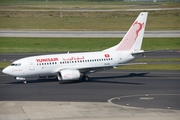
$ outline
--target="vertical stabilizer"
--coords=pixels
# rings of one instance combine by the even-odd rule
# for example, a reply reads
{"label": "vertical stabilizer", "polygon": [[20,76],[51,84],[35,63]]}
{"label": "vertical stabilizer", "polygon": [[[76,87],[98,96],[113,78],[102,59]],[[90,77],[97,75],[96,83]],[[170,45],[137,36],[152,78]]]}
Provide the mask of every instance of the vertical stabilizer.
{"label": "vertical stabilizer", "polygon": [[143,40],[144,32],[146,24],[147,16],[148,16],[148,12],[141,12],[130,28],[120,43],[117,45],[103,51],[132,51],[141,50],[142,40]]}

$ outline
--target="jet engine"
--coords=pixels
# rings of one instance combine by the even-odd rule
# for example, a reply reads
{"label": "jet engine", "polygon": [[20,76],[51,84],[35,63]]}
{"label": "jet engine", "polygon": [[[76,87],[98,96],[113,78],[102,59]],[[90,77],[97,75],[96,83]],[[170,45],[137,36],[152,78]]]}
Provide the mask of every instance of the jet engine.
{"label": "jet engine", "polygon": [[66,69],[64,70],[60,70],[57,75],[59,81],[60,80],[78,80],[80,77],[80,72],[77,70],[70,69]]}

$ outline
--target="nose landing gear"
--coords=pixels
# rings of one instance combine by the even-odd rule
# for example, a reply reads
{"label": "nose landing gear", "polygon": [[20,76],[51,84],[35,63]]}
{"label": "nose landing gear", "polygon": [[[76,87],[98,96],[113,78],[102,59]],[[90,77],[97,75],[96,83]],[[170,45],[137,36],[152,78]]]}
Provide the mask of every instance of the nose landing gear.
{"label": "nose landing gear", "polygon": [[23,84],[26,84],[28,82],[24,80],[23,82],[22,80]]}

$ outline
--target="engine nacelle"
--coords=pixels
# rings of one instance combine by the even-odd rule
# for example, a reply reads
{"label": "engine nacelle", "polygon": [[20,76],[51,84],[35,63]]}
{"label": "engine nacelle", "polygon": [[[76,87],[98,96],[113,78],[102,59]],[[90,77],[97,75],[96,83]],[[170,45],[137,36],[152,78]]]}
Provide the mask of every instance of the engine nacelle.
{"label": "engine nacelle", "polygon": [[16,80],[25,80],[25,78],[21,77],[15,77]]}
{"label": "engine nacelle", "polygon": [[80,72],[77,70],[70,69],[67,69],[59,71],[58,75],[57,73],[58,80],[78,80],[80,77]]}

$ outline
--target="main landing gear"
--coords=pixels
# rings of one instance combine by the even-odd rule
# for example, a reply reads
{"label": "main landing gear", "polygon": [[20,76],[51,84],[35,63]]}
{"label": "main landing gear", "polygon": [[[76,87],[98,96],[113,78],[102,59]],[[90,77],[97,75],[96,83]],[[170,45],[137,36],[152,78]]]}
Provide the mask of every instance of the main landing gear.
{"label": "main landing gear", "polygon": [[82,80],[86,82],[89,81],[89,77],[85,75],[83,75],[82,78]]}

